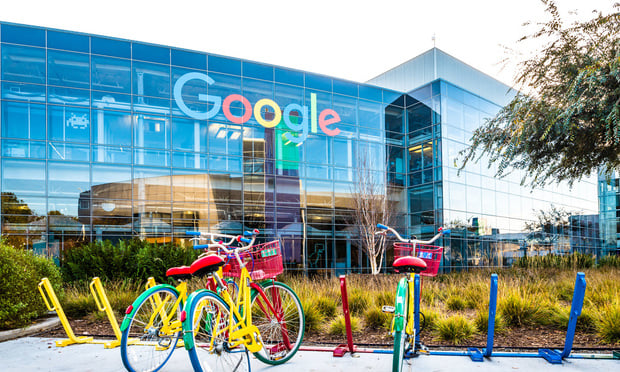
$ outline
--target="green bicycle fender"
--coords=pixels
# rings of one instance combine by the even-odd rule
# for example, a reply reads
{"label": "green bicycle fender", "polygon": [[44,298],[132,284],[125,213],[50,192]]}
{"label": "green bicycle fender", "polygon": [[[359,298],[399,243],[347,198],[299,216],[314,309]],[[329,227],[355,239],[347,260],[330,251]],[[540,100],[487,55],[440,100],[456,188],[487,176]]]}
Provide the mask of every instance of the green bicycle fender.
{"label": "green bicycle fender", "polygon": [[397,289],[396,296],[394,316],[394,331],[398,331],[400,332],[404,330],[404,320],[407,315],[405,312],[406,310],[407,293],[408,287],[408,283],[406,278],[402,278],[399,282]]}
{"label": "green bicycle fender", "polygon": [[130,313],[126,314],[120,327],[120,331],[123,332],[128,328],[131,319],[134,315],[137,310],[138,306],[146,297],[150,295],[152,291],[162,288],[169,288],[177,292],[176,288],[170,285],[166,284],[160,284],[150,288],[142,293],[132,304],[133,307]]}

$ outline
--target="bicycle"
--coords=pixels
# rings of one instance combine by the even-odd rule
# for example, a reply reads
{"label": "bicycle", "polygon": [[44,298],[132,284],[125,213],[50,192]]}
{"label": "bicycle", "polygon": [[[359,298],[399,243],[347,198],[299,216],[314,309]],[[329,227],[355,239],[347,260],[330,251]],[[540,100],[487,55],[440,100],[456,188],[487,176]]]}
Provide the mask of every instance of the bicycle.
{"label": "bicycle", "polygon": [[441,258],[441,247],[425,247],[421,248],[418,246],[431,244],[442,236],[451,232],[447,229],[440,228],[439,233],[429,240],[425,241],[415,239],[406,239],[402,237],[392,228],[378,223],[376,228],[383,229],[376,234],[386,234],[391,231],[398,240],[406,244],[395,243],[395,259],[393,265],[395,271],[408,274],[399,281],[396,292],[395,307],[384,306],[382,310],[387,313],[393,313],[394,315],[391,326],[391,331],[394,337],[394,344],[392,372],[401,372],[405,355],[411,351],[415,354],[417,345],[415,344],[416,334],[414,315],[415,295],[414,285],[415,275],[436,276]]}
{"label": "bicycle", "polygon": [[[186,303],[182,314],[185,346],[189,352],[194,371],[249,370],[248,351],[253,353],[260,361],[273,365],[281,364],[291,359],[300,347],[304,335],[305,319],[300,300],[293,290],[285,284],[275,281],[275,277],[283,271],[279,241],[254,245],[255,233],[251,239],[239,238],[239,242],[248,244],[242,247],[234,248],[218,243],[193,246],[197,248],[214,249],[221,253],[210,256],[213,261],[210,276],[217,285],[217,291],[202,289],[191,294]],[[237,297],[233,299],[221,276],[239,277]],[[254,281],[268,279],[260,284]],[[251,273],[247,268],[250,263]]]}
{"label": "bicycle", "polygon": [[[182,331],[182,322],[180,318],[183,306],[187,299],[187,280],[193,276],[203,274],[198,270],[204,263],[204,253],[190,266],[177,267],[168,269],[166,273],[167,276],[181,281],[176,287],[168,284],[155,285],[154,281],[150,280],[146,290],[127,308],[120,329],[122,333],[120,349],[123,364],[129,372],[159,371],[167,362],[176,348]],[[212,241],[224,238],[229,245],[234,243],[237,237],[223,234],[210,234]]]}

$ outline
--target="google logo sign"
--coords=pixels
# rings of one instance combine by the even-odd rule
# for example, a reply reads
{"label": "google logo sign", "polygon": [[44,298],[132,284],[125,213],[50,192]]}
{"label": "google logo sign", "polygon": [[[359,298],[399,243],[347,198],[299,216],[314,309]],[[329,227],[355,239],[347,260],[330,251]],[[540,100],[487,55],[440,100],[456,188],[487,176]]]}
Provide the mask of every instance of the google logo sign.
{"label": "google logo sign", "polygon": [[[224,98],[215,95],[199,94],[197,100],[212,103],[212,107],[206,112],[192,110],[183,102],[182,91],[186,83],[194,79],[204,81],[209,85],[214,84],[214,80],[206,74],[197,72],[191,72],[181,76],[175,84],[173,94],[178,107],[187,115],[198,120],[205,120],[215,117],[221,109],[226,118],[233,123],[242,124],[248,121],[253,115],[257,122],[264,127],[269,128],[276,127],[282,120],[289,129],[298,135],[288,132],[283,135],[286,140],[300,145],[307,137],[309,133],[317,133],[319,126],[323,133],[329,136],[335,136],[340,133],[340,129],[332,126],[341,120],[337,112],[331,109],[325,109],[317,114],[317,98],[315,93],[311,93],[310,107],[293,103],[289,104],[282,110],[275,101],[265,98],[259,100],[252,106],[248,99],[238,94],[232,94]],[[232,102],[240,102],[244,108],[244,114],[240,116],[234,115],[231,111]],[[274,114],[273,118],[267,120],[262,116],[261,111],[265,107],[270,107]],[[295,124],[291,119],[292,115],[295,119]]]}

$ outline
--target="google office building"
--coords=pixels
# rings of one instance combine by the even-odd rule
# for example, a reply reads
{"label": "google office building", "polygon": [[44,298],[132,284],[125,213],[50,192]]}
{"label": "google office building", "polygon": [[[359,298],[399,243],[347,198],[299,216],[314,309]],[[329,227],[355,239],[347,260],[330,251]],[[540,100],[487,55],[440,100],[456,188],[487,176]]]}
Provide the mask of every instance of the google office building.
{"label": "google office building", "polygon": [[[353,195],[361,161],[377,175],[394,206],[398,231],[425,238],[444,225],[454,228],[452,236],[444,239],[443,269],[505,265],[521,255],[574,252],[601,252],[596,180],[580,182],[570,190],[562,185],[533,190],[521,186],[519,171],[497,180],[484,161],[467,166],[459,175],[454,163],[455,155],[466,146],[473,130],[511,99],[509,87],[435,48],[363,84],[288,68],[171,47],[58,30],[4,23],[0,26],[2,234],[9,242],[53,255],[89,241],[137,238],[158,242],[183,242],[186,230],[216,231],[237,234],[244,229],[259,228],[264,239],[280,238],[288,268],[324,271],[364,271],[369,266],[351,222]],[[573,212],[566,222],[536,227],[537,211],[554,209]]]}

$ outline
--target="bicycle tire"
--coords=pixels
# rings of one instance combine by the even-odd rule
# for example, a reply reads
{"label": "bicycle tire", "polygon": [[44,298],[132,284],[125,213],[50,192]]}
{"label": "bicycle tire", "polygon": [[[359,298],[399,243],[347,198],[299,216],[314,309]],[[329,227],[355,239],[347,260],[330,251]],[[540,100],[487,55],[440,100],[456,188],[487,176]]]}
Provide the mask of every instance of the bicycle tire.
{"label": "bicycle tire", "polygon": [[406,332],[407,325],[408,305],[408,284],[406,280],[400,280],[397,292],[396,303],[394,316],[396,320],[399,316],[402,320],[402,326],[398,325],[395,325],[394,332],[394,342],[393,355],[392,372],[402,372],[404,361],[404,357],[405,353],[408,348],[407,343],[409,338]]}
{"label": "bicycle tire", "polygon": [[[299,298],[293,290],[285,284],[273,281],[268,281],[260,284],[265,297],[260,294],[258,290],[253,290],[252,299],[252,323],[259,329],[263,348],[253,355],[262,362],[271,365],[283,364],[292,358],[298,350],[304,337],[305,319],[303,309]],[[265,300],[269,301],[268,305]]]}
{"label": "bicycle tire", "polygon": [[[187,316],[184,326],[185,333],[184,340],[195,372],[217,372],[232,371],[239,372],[250,371],[249,353],[243,345],[233,348],[229,348],[228,329],[230,314],[230,308],[220,296],[213,292],[206,290],[200,290],[192,294],[188,300],[184,309]],[[189,315],[193,313],[191,322]]]}
{"label": "bicycle tire", "polygon": [[[126,369],[131,372],[158,371],[164,366],[171,356],[178,342],[181,332],[176,332],[171,335],[163,335],[159,332],[163,326],[161,312],[153,317],[156,301],[164,302],[162,314],[170,314],[179,295],[175,288],[167,285],[159,285],[145,291],[132,303],[133,311],[127,314],[123,322],[121,343],[120,347],[122,362]],[[182,307],[179,303],[175,320],[179,318]],[[132,343],[133,339],[140,342]]]}

